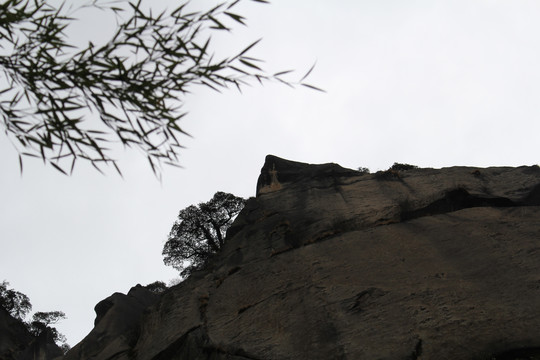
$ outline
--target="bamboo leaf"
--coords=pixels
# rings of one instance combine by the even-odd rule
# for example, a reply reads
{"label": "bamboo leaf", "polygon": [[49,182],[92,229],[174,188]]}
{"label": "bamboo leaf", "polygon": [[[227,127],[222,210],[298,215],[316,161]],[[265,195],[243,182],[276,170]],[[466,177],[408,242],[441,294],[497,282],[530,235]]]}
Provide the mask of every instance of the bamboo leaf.
{"label": "bamboo leaf", "polygon": [[53,162],[49,162],[54,168],[63,174],[67,176],[68,174],[59,166]]}
{"label": "bamboo leaf", "polygon": [[103,175],[104,174],[102,170],[100,170],[102,169],[98,167],[95,162],[97,161],[95,160],[91,160],[91,163],[95,169]]}
{"label": "bamboo leaf", "polygon": [[210,16],[209,15],[209,19],[213,21],[217,26],[210,27],[213,29],[222,30],[230,30],[229,28],[224,25],[216,19],[214,17]]}
{"label": "bamboo leaf", "polygon": [[262,69],[256,65],[243,59],[239,59],[240,62],[245,65],[252,68],[256,69],[260,71],[262,71]]}
{"label": "bamboo leaf", "polygon": [[235,57],[234,59],[238,58],[245,54],[246,53],[252,48],[259,43],[262,39],[262,38],[257,40],[248,46],[236,56]]}
{"label": "bamboo leaf", "polygon": [[232,8],[233,7],[238,3],[240,2],[240,0],[236,0],[227,7],[227,10]]}
{"label": "bamboo leaf", "polygon": [[276,77],[283,75],[293,72],[295,70],[287,70],[285,71],[281,71],[276,73],[271,76]]}
{"label": "bamboo leaf", "polygon": [[246,25],[244,21],[242,21],[246,19],[245,18],[239,15],[233,13],[227,12],[225,12],[226,15],[230,17],[237,22],[243,25]]}
{"label": "bamboo leaf", "polygon": [[29,157],[40,158],[40,156],[38,155],[26,152],[23,152],[22,155]]}
{"label": "bamboo leaf", "polygon": [[245,75],[249,75],[249,73],[239,68],[233,66],[229,66],[229,68],[234,70]]}
{"label": "bamboo leaf", "polygon": [[19,154],[19,159],[20,173],[22,177],[23,171],[23,162],[21,154]]}
{"label": "bamboo leaf", "polygon": [[315,62],[310,69],[308,71],[299,81],[301,83],[307,78],[314,68],[316,64]]}
{"label": "bamboo leaf", "polygon": [[301,85],[314,90],[322,92],[326,92],[326,91],[322,89],[309,84],[302,83]]}
{"label": "bamboo leaf", "polygon": [[201,80],[201,83],[204,84],[204,85],[209,87],[215,91],[219,93],[221,93],[221,91],[217,88],[212,85],[208,82],[207,81]]}
{"label": "bamboo leaf", "polygon": [[123,177],[123,175],[120,169],[115,161],[112,162],[115,169],[120,176],[122,179]]}

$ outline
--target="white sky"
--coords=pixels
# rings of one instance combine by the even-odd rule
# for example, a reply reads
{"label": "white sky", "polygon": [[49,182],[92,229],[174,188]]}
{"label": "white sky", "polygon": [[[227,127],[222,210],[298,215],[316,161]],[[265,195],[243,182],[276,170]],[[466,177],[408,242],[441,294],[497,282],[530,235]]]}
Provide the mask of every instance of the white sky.
{"label": "white sky", "polygon": [[[241,13],[248,18],[248,27],[214,38],[220,53],[231,55],[262,36],[263,40],[251,54],[265,60],[269,72],[296,68],[298,79],[317,60],[317,65],[308,81],[328,91],[324,94],[302,88],[294,90],[275,84],[246,88],[242,95],[232,90],[221,95],[203,88],[193,89],[185,107],[191,114],[183,120],[183,127],[195,137],[182,139],[187,148],[180,159],[184,169],[165,168],[162,184],[155,179],[145,159],[136,152],[118,154],[125,179],[119,178],[111,169],[105,177],[79,162],[74,175],[68,178],[36,161],[27,160],[22,178],[19,172],[17,155],[4,135],[0,136],[0,243],[0,281],[7,279],[15,289],[28,295],[37,311],[63,310],[69,317],[57,326],[73,346],[93,328],[94,305],[116,291],[126,293],[131,286],[161,280],[169,283],[178,273],[162,264],[161,248],[180,208],[210,199],[217,190],[246,197],[253,196],[258,175],[266,153],[309,163],[335,162],[349,168],[368,167],[373,171],[387,168],[397,161],[424,167],[518,165],[538,164],[540,121],[540,2],[519,0],[392,0],[275,0],[268,6],[245,1]],[[99,14],[89,14],[74,31],[73,37],[107,31]],[[206,0],[196,0],[196,5],[212,3]]]}

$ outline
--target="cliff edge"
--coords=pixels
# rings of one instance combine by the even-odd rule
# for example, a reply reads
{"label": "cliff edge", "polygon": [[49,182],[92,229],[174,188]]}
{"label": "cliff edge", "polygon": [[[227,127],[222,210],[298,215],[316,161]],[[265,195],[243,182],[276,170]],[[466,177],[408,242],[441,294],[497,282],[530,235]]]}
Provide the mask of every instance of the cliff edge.
{"label": "cliff edge", "polygon": [[312,165],[289,161],[268,155],[257,183],[257,196],[249,201],[229,231],[224,249],[208,270],[193,274],[190,278],[137,308],[128,325],[115,325],[112,336],[105,324],[117,324],[116,319],[123,319],[120,299],[112,301],[111,309],[96,323],[95,336],[84,340],[65,355],[65,360],[89,358],[117,360],[232,359],[413,359],[540,359],[540,170],[538,166],[478,168],[463,167],[399,170],[365,174],[333,164]]}

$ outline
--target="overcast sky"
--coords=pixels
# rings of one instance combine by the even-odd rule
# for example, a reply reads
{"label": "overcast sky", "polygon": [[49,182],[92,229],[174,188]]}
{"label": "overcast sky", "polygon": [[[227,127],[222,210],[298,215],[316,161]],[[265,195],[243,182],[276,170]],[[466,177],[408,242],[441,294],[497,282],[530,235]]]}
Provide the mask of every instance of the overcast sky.
{"label": "overcast sky", "polygon": [[[302,88],[294,90],[275,84],[245,88],[243,95],[233,90],[222,94],[194,87],[185,107],[190,113],[181,124],[194,138],[184,138],[183,169],[166,168],[161,183],[154,177],[144,157],[135,151],[117,153],[124,176],[123,180],[111,170],[105,177],[80,163],[70,178],[36,161],[26,160],[24,174],[20,176],[17,155],[4,135],[0,135],[0,237],[0,280],[8,280],[14,288],[28,295],[37,311],[63,310],[69,317],[57,326],[73,346],[93,328],[94,305],[115,292],[127,292],[131,286],[161,280],[167,282],[178,276],[176,271],[163,265],[161,250],[179,210],[192,204],[209,200],[216,191],[227,191],[246,198],[254,195],[257,178],[266,153],[309,163],[335,162],[350,168],[367,167],[374,171],[387,168],[397,161],[423,167],[525,165],[538,164],[540,123],[540,3],[536,0],[370,0],[274,0],[269,6],[245,1],[240,12],[248,18],[248,27],[215,38],[216,51],[231,55],[262,36],[263,40],[251,54],[265,60],[268,71],[297,69],[297,79],[317,61],[309,82],[327,90],[325,94]],[[105,20],[97,13],[89,13],[73,31],[73,36],[105,34],[113,28],[100,23]],[[203,7],[213,1],[195,0]]]}

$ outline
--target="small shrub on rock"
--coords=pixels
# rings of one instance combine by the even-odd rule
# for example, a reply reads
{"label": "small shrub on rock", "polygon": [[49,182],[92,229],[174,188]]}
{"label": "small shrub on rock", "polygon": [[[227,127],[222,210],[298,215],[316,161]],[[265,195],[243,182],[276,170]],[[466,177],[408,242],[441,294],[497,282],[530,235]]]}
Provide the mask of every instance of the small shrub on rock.
{"label": "small shrub on rock", "polygon": [[408,164],[404,164],[395,162],[390,168],[389,170],[401,171],[405,171],[409,170],[418,169],[418,166]]}
{"label": "small shrub on rock", "polygon": [[390,168],[384,171],[379,171],[375,174],[375,178],[379,180],[400,180],[401,178],[399,171],[405,171],[409,170],[418,169],[418,166],[408,164],[404,164],[395,162]]}
{"label": "small shrub on rock", "polygon": [[357,169],[359,173],[363,175],[366,174],[370,174],[370,172],[369,168],[365,167],[360,167]]}
{"label": "small shrub on rock", "polygon": [[164,282],[160,281],[156,281],[152,283],[145,286],[146,289],[154,293],[158,294],[163,292],[167,290],[168,288],[166,284]]}
{"label": "small shrub on rock", "polygon": [[375,173],[375,178],[378,180],[399,180],[400,178],[399,172],[390,168],[390,169],[383,171],[379,171]]}

